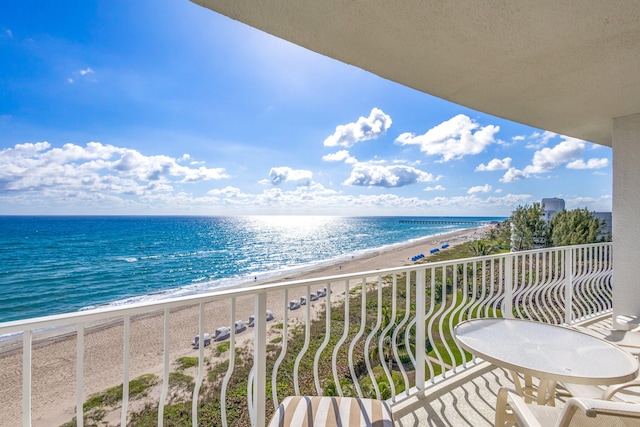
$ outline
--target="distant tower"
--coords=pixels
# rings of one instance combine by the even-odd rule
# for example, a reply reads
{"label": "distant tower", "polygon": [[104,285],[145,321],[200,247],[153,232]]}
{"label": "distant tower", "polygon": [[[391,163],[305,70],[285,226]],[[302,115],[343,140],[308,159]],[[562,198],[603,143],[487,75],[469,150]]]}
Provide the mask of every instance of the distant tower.
{"label": "distant tower", "polygon": [[565,203],[564,199],[556,198],[542,198],[543,212],[543,218],[548,224],[555,214],[565,209]]}
{"label": "distant tower", "polygon": [[611,241],[612,237],[612,212],[592,212],[592,215],[597,218],[600,222],[600,234],[598,237],[599,240]]}

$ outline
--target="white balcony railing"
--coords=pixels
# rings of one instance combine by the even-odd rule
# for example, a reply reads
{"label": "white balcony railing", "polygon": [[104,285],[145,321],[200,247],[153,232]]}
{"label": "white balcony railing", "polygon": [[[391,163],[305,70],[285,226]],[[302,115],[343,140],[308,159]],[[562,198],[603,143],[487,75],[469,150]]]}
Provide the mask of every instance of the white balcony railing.
{"label": "white balcony railing", "polygon": [[[122,365],[122,378],[113,379],[113,385],[123,383],[120,422],[123,426],[132,420],[128,385],[132,376],[142,372],[132,372],[131,329],[142,315],[156,314],[162,317],[161,331],[149,331],[149,335],[162,337],[162,367],[160,392],[147,416],[155,417],[159,426],[168,424],[166,406],[170,390],[171,342],[190,338],[172,336],[171,318],[179,308],[197,305],[197,330],[201,336],[211,328],[207,313],[223,305],[229,308],[228,324],[232,325],[241,311],[251,310],[256,314],[252,337],[253,344],[243,349],[232,327],[228,349],[221,350],[218,343],[197,349],[198,363],[190,400],[191,423],[197,425],[205,399],[219,417],[212,425],[231,425],[243,416],[232,405],[244,405],[252,425],[263,426],[279,402],[288,394],[325,394],[365,396],[397,401],[456,375],[475,361],[457,347],[452,337],[453,326],[469,317],[515,317],[556,324],[570,324],[611,310],[612,247],[610,243],[554,248],[432,263],[419,263],[406,267],[228,290],[154,303],[82,312],[0,324],[0,335],[22,334],[22,378],[21,409],[23,426],[32,426],[32,356],[38,331],[54,327],[75,329],[75,393],[77,426],[83,425],[83,403],[87,398],[84,381],[85,363],[85,338],[94,322],[117,321],[123,326],[122,357],[111,362]],[[302,295],[310,302],[298,310],[288,310],[289,300]],[[267,322],[265,314],[268,308],[277,313],[274,322]],[[326,295],[312,302],[312,294],[326,287]],[[238,384],[251,398],[242,400]],[[223,353],[212,358],[213,350]]]}

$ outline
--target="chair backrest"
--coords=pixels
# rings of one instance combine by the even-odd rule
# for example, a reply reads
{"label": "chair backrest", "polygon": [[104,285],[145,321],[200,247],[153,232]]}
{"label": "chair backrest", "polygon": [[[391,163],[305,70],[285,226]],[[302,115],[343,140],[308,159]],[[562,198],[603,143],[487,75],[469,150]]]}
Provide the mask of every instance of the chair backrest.
{"label": "chair backrest", "polygon": [[358,427],[362,426],[375,427],[393,427],[394,423],[392,414],[389,404],[385,401],[370,399],[363,399],[343,397],[311,396],[289,396],[283,400],[272,417],[269,427],[285,427],[289,426],[304,427]]}

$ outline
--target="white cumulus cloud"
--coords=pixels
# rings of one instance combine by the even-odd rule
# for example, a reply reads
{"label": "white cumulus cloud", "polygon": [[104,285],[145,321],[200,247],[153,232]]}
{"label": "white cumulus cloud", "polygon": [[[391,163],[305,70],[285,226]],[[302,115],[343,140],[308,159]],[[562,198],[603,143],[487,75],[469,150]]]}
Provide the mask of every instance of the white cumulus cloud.
{"label": "white cumulus cloud", "polygon": [[505,170],[511,167],[512,158],[506,157],[501,160],[496,158],[493,159],[486,164],[487,165],[481,164],[476,167],[475,171],[490,171]]}
{"label": "white cumulus cloud", "polygon": [[470,188],[467,192],[467,194],[486,193],[491,191],[492,190],[492,186],[488,184],[483,185],[485,186],[475,186]]}
{"label": "white cumulus cloud", "polygon": [[566,167],[569,169],[598,169],[606,167],[609,165],[609,160],[606,158],[590,158],[585,164],[585,161],[581,159],[576,160],[572,162],[568,163]]}
{"label": "white cumulus cloud", "polygon": [[528,177],[528,175],[521,170],[519,170],[511,166],[499,181],[501,182],[508,183],[517,181]]}
{"label": "white cumulus cloud", "polygon": [[48,142],[19,144],[0,151],[0,190],[17,191],[41,191],[48,189],[71,191],[95,191],[119,194],[143,194],[150,191],[169,191],[173,184],[222,179],[229,177],[222,168],[190,168],[179,164],[177,159],[162,155],[147,156],[135,150],[102,144],[98,142],[90,142],[83,146],[68,143],[58,148],[52,148]]}
{"label": "white cumulus cloud", "polygon": [[344,162],[348,164],[352,164],[357,162],[357,159],[355,157],[351,156],[348,150],[341,150],[335,153],[328,154],[322,157],[322,161],[333,162]]}
{"label": "white cumulus cloud", "polygon": [[546,147],[535,152],[532,160],[532,164],[525,167],[524,172],[529,174],[533,173],[537,174],[551,171],[561,166],[565,163],[576,160],[584,154],[585,148],[585,142],[578,139],[563,136],[564,140],[552,148]]}
{"label": "white cumulus cloud", "polygon": [[350,176],[344,183],[345,185],[360,186],[372,186],[388,188],[395,187],[400,187],[420,182],[434,181],[433,175],[410,166],[402,165],[385,165],[369,163],[359,163],[354,166]]}
{"label": "white cumulus cloud", "polygon": [[307,170],[296,170],[285,166],[280,167],[275,167],[270,169],[269,174],[270,183],[274,185],[279,185],[286,182],[293,182],[299,185],[311,185],[313,175],[311,171]]}
{"label": "white cumulus cloud", "polygon": [[370,113],[369,118],[361,117],[355,122],[337,126],[334,134],[325,139],[324,146],[333,147],[337,146],[350,147],[359,142],[375,139],[384,134],[392,123],[391,117],[378,108],[373,108]]}
{"label": "white cumulus cloud", "polygon": [[435,186],[429,186],[424,189],[424,191],[444,191],[447,189],[441,185],[437,185]]}
{"label": "white cumulus cloud", "polygon": [[229,198],[246,198],[251,196],[243,193],[239,188],[231,186],[227,186],[220,189],[212,189],[206,193],[213,196],[221,196]]}
{"label": "white cumulus cloud", "polygon": [[473,155],[481,153],[490,145],[497,142],[494,136],[500,130],[499,126],[489,125],[483,126],[465,115],[460,114],[432,128],[422,135],[416,135],[412,133],[403,133],[396,139],[396,143],[403,145],[419,145],[421,151],[429,155],[441,156],[441,162],[459,159],[467,155]]}
{"label": "white cumulus cloud", "polygon": [[[565,136],[562,136],[562,141],[553,147],[545,147],[538,150],[534,153],[531,163],[520,170],[511,166],[499,181],[509,183],[533,176],[550,172],[559,168],[565,165],[569,169],[598,169],[603,168],[609,165],[609,160],[606,158],[592,158],[585,162],[582,158],[586,149],[586,143],[581,140]],[[545,134],[533,134],[547,141],[551,137],[557,135],[550,132],[545,132]]]}
{"label": "white cumulus cloud", "polygon": [[534,132],[529,136],[529,140],[526,145],[526,148],[535,149],[539,149],[544,147],[548,145],[549,141],[557,136],[557,134],[553,132],[547,131],[541,132],[543,133],[538,132]]}

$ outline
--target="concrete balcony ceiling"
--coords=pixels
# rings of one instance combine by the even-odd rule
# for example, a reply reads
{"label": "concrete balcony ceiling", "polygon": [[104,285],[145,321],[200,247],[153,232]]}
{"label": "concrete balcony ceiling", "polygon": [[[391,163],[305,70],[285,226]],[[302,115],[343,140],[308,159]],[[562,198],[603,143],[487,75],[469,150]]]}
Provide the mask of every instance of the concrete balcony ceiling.
{"label": "concrete balcony ceiling", "polygon": [[612,119],[640,113],[640,2],[636,0],[584,1],[555,1],[437,0],[377,1],[349,0],[191,0],[219,13],[324,55],[369,71],[381,77],[470,108],[517,122],[604,145],[611,146]]}

